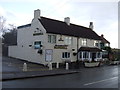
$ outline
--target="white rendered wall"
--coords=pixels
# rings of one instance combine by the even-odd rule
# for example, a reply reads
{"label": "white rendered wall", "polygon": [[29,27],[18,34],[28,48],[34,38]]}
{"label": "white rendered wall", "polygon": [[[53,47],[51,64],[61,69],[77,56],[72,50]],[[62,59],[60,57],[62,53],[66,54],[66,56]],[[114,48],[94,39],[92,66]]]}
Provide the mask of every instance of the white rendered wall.
{"label": "white rendered wall", "polygon": [[[63,59],[62,56],[62,52],[70,52],[71,57],[67,60],[71,60],[72,62],[77,60],[77,56],[73,56],[73,52],[72,49],[75,49],[74,53],[75,51],[77,54],[77,37],[71,37],[73,38],[73,42],[70,46],[69,44],[67,49],[54,49],[54,46],[57,45],[65,45],[65,42],[64,41],[59,41],[60,37],[60,35],[57,35],[57,39],[56,43],[54,44],[48,43],[48,37],[49,33],[46,33],[46,31],[38,19],[33,19],[33,20],[30,27],[22,28],[18,30],[17,35],[18,35],[17,38],[17,46],[10,46],[9,49],[9,56],[18,58],[23,59],[28,61],[33,62],[44,64],[45,64],[49,63],[45,61],[45,50],[48,49],[52,49],[53,51],[53,60],[50,62],[63,62],[67,59]],[[43,49],[43,54],[39,54],[37,53],[38,49],[34,49],[34,45],[33,47],[35,41],[41,41],[43,46],[42,51]],[[37,27],[38,28],[43,31],[43,35],[41,35],[33,36],[33,34]],[[90,47],[94,47],[94,40],[87,39],[87,46]],[[79,49],[82,45],[82,38],[79,38]],[[62,35],[62,39],[64,40],[65,37],[69,37],[65,35]],[[29,45],[32,45],[32,47],[29,47]],[[57,34],[50,34],[52,35],[56,35]]]}

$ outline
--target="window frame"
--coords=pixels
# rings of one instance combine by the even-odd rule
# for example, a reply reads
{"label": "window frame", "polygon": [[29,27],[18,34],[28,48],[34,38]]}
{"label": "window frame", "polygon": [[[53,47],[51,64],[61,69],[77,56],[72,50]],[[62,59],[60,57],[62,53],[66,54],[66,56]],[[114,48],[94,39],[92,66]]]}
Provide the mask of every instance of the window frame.
{"label": "window frame", "polygon": [[89,59],[89,52],[85,51],[83,51],[83,59]]}
{"label": "window frame", "polygon": [[99,47],[99,41],[95,40],[94,41],[94,45],[95,47]]}
{"label": "window frame", "polygon": [[84,46],[87,46],[87,39],[84,38],[84,40],[83,38],[81,42],[83,43],[81,43],[83,47]]}
{"label": "window frame", "polygon": [[[86,59],[90,59],[91,57],[91,53],[90,52],[86,51],[80,51],[79,54],[79,59],[84,59],[82,60]],[[90,57],[89,58],[89,53],[90,53]]]}
{"label": "window frame", "polygon": [[[62,56],[61,54],[62,59],[70,59],[71,57],[71,56],[70,52],[62,52]],[[65,55],[66,53],[66,57]]]}
{"label": "window frame", "polygon": [[55,35],[48,35],[48,43],[55,44],[56,42],[56,40],[57,36]]}
{"label": "window frame", "polygon": [[96,58],[101,58],[102,56],[101,52],[97,52],[96,54]]}
{"label": "window frame", "polygon": [[64,41],[65,45],[72,45],[73,41],[73,38],[71,37],[66,36],[64,39],[65,43]]}
{"label": "window frame", "polygon": [[[35,41],[34,43],[34,49],[41,49],[42,42],[40,41]],[[37,45],[39,45],[39,47],[35,47]],[[39,44],[36,44],[37,43]]]}

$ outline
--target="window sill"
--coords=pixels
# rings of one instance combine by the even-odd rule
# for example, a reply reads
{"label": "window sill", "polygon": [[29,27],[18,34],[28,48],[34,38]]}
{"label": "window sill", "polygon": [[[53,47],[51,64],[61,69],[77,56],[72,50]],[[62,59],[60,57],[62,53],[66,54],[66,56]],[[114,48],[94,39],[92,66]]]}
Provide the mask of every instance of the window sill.
{"label": "window sill", "polygon": [[64,60],[69,60],[71,58],[60,58]]}

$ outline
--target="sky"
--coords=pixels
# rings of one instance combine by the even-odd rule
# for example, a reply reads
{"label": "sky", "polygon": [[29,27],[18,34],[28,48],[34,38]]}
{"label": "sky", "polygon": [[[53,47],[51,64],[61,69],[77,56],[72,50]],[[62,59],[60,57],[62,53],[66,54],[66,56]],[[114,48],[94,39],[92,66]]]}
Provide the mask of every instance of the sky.
{"label": "sky", "polygon": [[112,49],[113,48],[118,48],[118,0],[0,0],[0,16],[4,16],[6,19],[6,25],[8,28],[8,24],[12,24],[17,27],[18,26],[26,24],[31,23],[32,20],[34,16],[34,10],[39,9],[41,10],[41,16],[58,20],[63,21],[65,17],[70,17],[70,21],[71,23],[87,27],[89,27],[89,23],[92,22],[93,22],[94,26],[94,29],[93,30],[99,35],[103,34],[105,38],[109,41],[110,41]]}

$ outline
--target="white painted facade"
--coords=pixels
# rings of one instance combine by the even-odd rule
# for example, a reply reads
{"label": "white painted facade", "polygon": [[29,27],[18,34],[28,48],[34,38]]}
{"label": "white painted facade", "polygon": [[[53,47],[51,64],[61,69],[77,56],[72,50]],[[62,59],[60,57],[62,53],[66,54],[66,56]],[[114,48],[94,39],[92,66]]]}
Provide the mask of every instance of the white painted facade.
{"label": "white painted facade", "polygon": [[[62,35],[62,36],[58,34],[46,33],[46,31],[42,24],[40,22],[37,18],[41,18],[40,17],[39,11],[34,11],[38,13],[34,14],[34,19],[32,21],[30,26],[21,28],[18,28],[17,33],[17,45],[15,46],[9,46],[9,56],[12,57],[23,59],[28,61],[33,62],[44,64],[48,64],[50,62],[54,63],[58,62],[61,63],[67,61],[73,62],[77,60],[77,56],[77,55],[74,56],[73,53],[77,53],[77,48],[81,48],[79,47],[83,46],[82,44],[82,40],[85,39],[86,39],[86,45],[83,47],[97,47],[94,44],[94,43],[96,40],[84,38],[78,38],[78,47],[77,46],[77,37],[71,36]],[[71,37],[71,44],[67,46],[67,49],[61,49],[55,48],[55,45],[66,45],[65,40],[66,37]],[[37,41],[41,41],[41,46],[42,44],[41,51],[42,49],[42,54],[38,53],[38,50],[40,49],[35,49],[34,43]],[[48,35],[55,35],[56,37],[56,43],[49,43],[48,40]],[[41,35],[36,35],[34,36],[35,31],[38,30],[38,29],[42,31],[38,31],[43,34]],[[67,54],[68,56],[67,57],[69,58],[64,58],[63,58],[65,54],[65,56],[66,57],[66,54],[66,53],[63,52],[67,52],[71,54]],[[88,52],[89,56],[88,60],[91,60],[90,53],[91,52]],[[82,53],[82,58],[78,58],[80,60],[84,60],[83,55]],[[100,40],[97,40],[98,44],[98,48],[99,48]],[[63,41],[59,41],[60,37]],[[50,59],[51,61],[46,61],[48,58],[48,60]],[[100,59],[102,58],[101,56]],[[74,52],[73,50],[74,48]],[[69,56],[70,55],[70,58]],[[79,54],[78,56],[79,57]]]}

